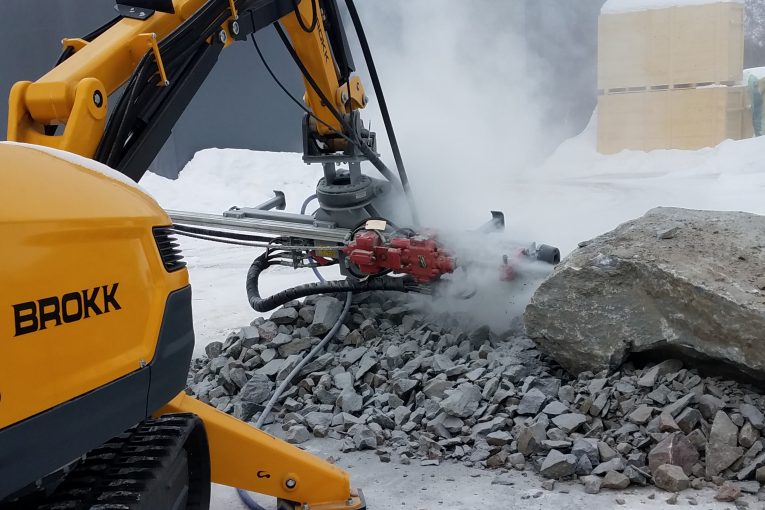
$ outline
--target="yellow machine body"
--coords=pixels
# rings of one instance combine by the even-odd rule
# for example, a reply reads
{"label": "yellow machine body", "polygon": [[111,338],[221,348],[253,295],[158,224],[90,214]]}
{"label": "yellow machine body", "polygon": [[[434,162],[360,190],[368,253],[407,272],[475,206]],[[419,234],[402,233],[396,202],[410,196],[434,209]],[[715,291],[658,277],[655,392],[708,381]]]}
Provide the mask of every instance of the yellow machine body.
{"label": "yellow machine body", "polygon": [[[162,265],[151,228],[170,224],[170,220],[156,202],[137,187],[34,148],[1,143],[2,183],[0,187],[0,234],[6,247],[0,267],[0,359],[5,360],[0,375],[0,429],[111,382],[152,362],[165,301],[170,292],[189,285],[186,269],[169,274]],[[93,298],[100,315],[91,310],[88,317],[66,323],[52,319],[40,324],[36,331],[17,335],[14,305],[33,303],[45,312],[53,312],[54,304],[40,306],[40,301],[52,297],[59,298],[84,291]],[[104,312],[103,297],[116,284],[114,298],[121,308]],[[67,300],[68,318],[77,316],[77,299]],[[20,324],[27,329],[32,325],[30,319]]]}
{"label": "yellow machine body", "polygon": [[[154,365],[168,312],[168,297],[189,288],[187,269],[166,270],[152,230],[170,224],[168,216],[151,197],[117,173],[94,162],[49,148],[11,143],[0,143],[3,183],[0,189],[0,234],[11,250],[6,250],[0,273],[0,356],[5,362],[0,377],[0,459],[7,469],[26,469],[22,459],[13,467],[12,450],[6,445],[4,433],[36,420],[45,420],[49,413],[108,389],[116,382],[132,379]],[[137,390],[109,402],[115,412],[120,414],[121,398],[138,400],[146,414],[192,413],[202,418],[208,435],[213,482],[235,486],[322,509],[344,508],[354,510],[364,507],[363,496],[351,490],[348,473],[182,393],[169,397],[154,411],[139,385]],[[44,422],[47,428],[60,427],[75,434],[81,426],[99,424],[101,409],[90,409],[96,413],[80,417],[81,423],[58,423],[55,418]],[[97,311],[85,316],[81,297],[92,298]],[[179,361],[182,388],[191,352]],[[112,292],[112,305],[104,306],[104,292]],[[107,438],[86,438],[96,445]],[[127,415],[125,429],[134,423]]]}

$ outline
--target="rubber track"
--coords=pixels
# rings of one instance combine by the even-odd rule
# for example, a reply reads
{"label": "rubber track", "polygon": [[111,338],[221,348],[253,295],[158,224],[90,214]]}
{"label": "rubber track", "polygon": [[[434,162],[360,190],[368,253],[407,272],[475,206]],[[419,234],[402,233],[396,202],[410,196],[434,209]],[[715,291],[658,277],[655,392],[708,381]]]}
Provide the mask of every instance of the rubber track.
{"label": "rubber track", "polygon": [[83,461],[70,473],[45,503],[36,507],[40,510],[142,510],[147,509],[141,498],[151,490],[155,483],[162,480],[163,472],[172,462],[182,449],[187,439],[197,424],[198,419],[192,415],[177,414],[146,420],[87,454]]}

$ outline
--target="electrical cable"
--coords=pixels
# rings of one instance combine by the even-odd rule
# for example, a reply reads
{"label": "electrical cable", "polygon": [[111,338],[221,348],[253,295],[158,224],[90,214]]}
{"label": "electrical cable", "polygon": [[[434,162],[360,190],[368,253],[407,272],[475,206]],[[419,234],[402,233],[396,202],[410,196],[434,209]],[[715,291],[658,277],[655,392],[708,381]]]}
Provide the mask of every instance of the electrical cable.
{"label": "electrical cable", "polygon": [[315,346],[288,375],[271,397],[257,421],[255,427],[261,428],[277,401],[287,387],[309,361],[317,355],[336,334],[342,325],[347,315],[351,305],[352,299],[352,292],[347,292],[344,308],[332,328],[325,336],[320,343]]}
{"label": "electrical cable", "polygon": [[[344,134],[338,131],[332,126],[316,116],[316,115],[290,92],[276,76],[269,64],[267,62],[259,46],[253,33],[251,33],[250,37],[257,52],[265,68],[275,82],[281,89],[298,107],[315,120],[329,129],[331,133],[344,139],[349,143],[356,146],[356,142]],[[251,10],[250,17],[254,16]]]}
{"label": "electrical cable", "polygon": [[253,500],[249,493],[243,489],[237,488],[236,490],[242,502],[247,506],[249,510],[266,510],[266,509]]}
{"label": "electrical cable", "polygon": [[379,105],[381,113],[398,171],[400,180],[408,201],[413,221],[415,226],[419,225],[419,219],[409,180],[404,165],[400,150],[395,134],[390,115],[377,71],[365,33],[364,29],[353,0],[346,0],[346,4],[358,39],[361,47]]}
{"label": "electrical cable", "polygon": [[[336,335],[346,318],[351,306],[353,293],[347,292],[344,308],[333,326],[317,346],[312,349],[288,375],[280,385],[270,399],[255,424],[256,428],[261,429],[264,423],[270,414],[275,404],[287,388],[308,362],[314,358]],[[244,504],[251,510],[266,510],[256,502],[252,498],[246,491],[238,488],[237,493]],[[301,214],[304,214],[309,203],[316,198],[316,195],[312,195],[305,200],[301,208]],[[315,266],[312,266],[314,273],[320,282],[324,283],[325,279],[318,271]]]}

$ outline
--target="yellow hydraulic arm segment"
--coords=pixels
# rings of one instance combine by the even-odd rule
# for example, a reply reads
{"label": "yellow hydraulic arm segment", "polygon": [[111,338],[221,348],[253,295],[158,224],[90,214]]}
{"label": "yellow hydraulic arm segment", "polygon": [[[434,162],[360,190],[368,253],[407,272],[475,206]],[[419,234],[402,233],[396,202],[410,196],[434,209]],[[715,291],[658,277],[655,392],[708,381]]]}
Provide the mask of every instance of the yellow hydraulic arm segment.
{"label": "yellow hydraulic arm segment", "polygon": [[[192,55],[185,60],[184,48],[170,45],[171,39],[179,40],[191,32],[191,27],[209,12],[222,12],[218,17],[210,16],[213,25],[202,29],[204,45],[223,47],[275,22],[282,22],[296,54],[331,105],[325,104],[318,92],[306,81],[305,103],[317,120],[315,128],[319,135],[343,132],[343,126],[333,111],[345,115],[365,106],[366,100],[363,86],[359,78],[339,69],[318,0],[173,0],[174,13],[156,11],[134,19],[124,17],[92,40],[64,39],[63,44],[71,55],[36,82],[22,81],[13,86],[9,97],[8,139],[61,149],[101,161],[138,180],[140,176],[122,169],[118,161],[101,154],[107,152],[98,145],[138,143],[141,133],[126,134],[131,126],[107,126],[108,98],[132,78],[145,58],[149,58],[154,66],[149,76],[144,76],[156,89],[152,93],[170,105],[164,112],[161,101],[156,114],[163,124],[160,129],[165,137],[152,145],[153,155],[143,157],[150,161],[169,135],[170,129],[217,58],[217,53],[204,60],[205,64],[194,69]],[[333,151],[344,149],[345,139],[334,137],[331,144]],[[104,141],[105,130],[112,129],[123,137]],[[142,112],[138,117],[145,123],[160,123]],[[186,84],[199,81],[196,87]]]}
{"label": "yellow hydraulic arm segment", "polygon": [[366,507],[361,493],[351,490],[348,473],[335,466],[265,433],[191,397],[182,392],[161,410],[159,414],[182,413],[194,413],[204,421],[210,447],[211,477],[214,482],[276,497],[281,500],[307,505],[312,510],[358,510]]}
{"label": "yellow hydraulic arm segment", "polygon": [[[74,54],[35,82],[23,81],[12,86],[9,101],[8,140],[24,142],[57,148],[92,158],[103,135],[109,96],[125,83],[146,53],[153,50],[156,41],[164,39],[204,4],[204,0],[175,0],[175,14],[159,12],[144,20],[124,18],[92,42],[63,39],[64,48],[73,47]],[[63,134],[57,136],[45,134],[45,125],[64,125]]]}

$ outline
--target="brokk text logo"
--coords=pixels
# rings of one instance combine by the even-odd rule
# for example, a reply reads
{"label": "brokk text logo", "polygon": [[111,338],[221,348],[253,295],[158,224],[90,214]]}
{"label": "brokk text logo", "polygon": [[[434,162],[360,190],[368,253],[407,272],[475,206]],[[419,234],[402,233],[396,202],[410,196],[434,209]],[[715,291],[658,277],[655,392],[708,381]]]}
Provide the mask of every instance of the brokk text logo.
{"label": "brokk text logo", "polygon": [[88,290],[67,293],[60,297],[54,296],[13,305],[15,329],[15,337],[62,325],[121,309],[121,305],[117,302],[116,295],[119,283],[105,285]]}

